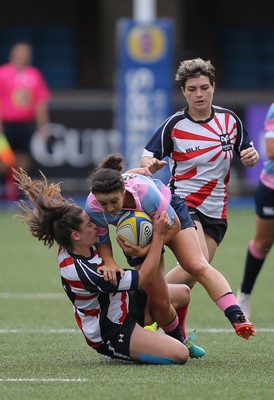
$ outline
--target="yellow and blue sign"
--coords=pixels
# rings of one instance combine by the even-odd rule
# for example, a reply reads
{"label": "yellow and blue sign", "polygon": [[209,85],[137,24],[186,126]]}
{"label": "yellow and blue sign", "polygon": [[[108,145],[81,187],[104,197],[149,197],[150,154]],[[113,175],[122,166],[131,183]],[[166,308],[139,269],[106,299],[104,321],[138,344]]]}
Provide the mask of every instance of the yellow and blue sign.
{"label": "yellow and blue sign", "polygon": [[[172,112],[172,90],[174,78],[173,63],[173,22],[168,19],[161,19],[148,23],[140,23],[126,19],[120,19],[117,27],[118,35],[118,53],[117,82],[118,95],[117,126],[122,138],[121,150],[125,157],[128,168],[139,166],[143,148],[158,127]],[[161,174],[168,172],[163,170]]]}
{"label": "yellow and blue sign", "polygon": [[137,62],[144,63],[154,63],[161,59],[165,56],[166,50],[166,39],[165,32],[160,27],[152,25],[137,25],[132,28],[129,33],[127,40],[127,51],[130,57]]}

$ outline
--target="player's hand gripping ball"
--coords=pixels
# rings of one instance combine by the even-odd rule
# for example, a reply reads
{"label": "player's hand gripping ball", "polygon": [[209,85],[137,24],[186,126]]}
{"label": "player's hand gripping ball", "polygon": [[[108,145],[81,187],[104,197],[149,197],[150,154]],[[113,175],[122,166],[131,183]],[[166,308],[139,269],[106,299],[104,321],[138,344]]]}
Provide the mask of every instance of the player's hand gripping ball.
{"label": "player's hand gripping ball", "polygon": [[116,233],[117,237],[123,241],[127,241],[137,246],[143,247],[147,245],[151,241],[153,233],[153,224],[150,218],[146,213],[138,211],[128,211],[123,214],[119,220],[116,227]]}

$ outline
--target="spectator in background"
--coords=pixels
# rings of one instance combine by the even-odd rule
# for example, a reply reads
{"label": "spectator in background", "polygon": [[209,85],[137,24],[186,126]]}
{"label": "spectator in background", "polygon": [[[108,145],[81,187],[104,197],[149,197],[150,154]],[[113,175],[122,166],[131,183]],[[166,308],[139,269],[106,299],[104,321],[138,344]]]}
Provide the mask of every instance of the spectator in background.
{"label": "spectator in background", "polygon": [[[33,134],[41,135],[43,138],[47,138],[48,134],[46,126],[49,120],[48,103],[50,96],[50,91],[44,78],[39,70],[33,66],[31,66],[33,49],[30,44],[26,42],[18,42],[12,46],[8,63],[0,67],[0,131],[5,137],[15,155],[15,159],[13,167],[21,167],[27,171],[30,171],[32,164],[32,158],[30,148],[31,139]],[[7,199],[16,199],[18,195],[16,187],[13,182],[11,166],[7,165],[5,169],[0,174],[0,188],[2,188],[2,194],[0,191],[0,197]]]}
{"label": "spectator in background", "polygon": [[248,318],[250,314],[250,297],[258,275],[274,242],[274,102],[268,110],[265,121],[265,138],[266,152],[268,160],[264,162],[263,168],[261,172],[259,182],[255,194],[255,210],[256,214],[255,231],[253,238],[249,243],[245,263],[244,273],[238,295],[238,301]]}

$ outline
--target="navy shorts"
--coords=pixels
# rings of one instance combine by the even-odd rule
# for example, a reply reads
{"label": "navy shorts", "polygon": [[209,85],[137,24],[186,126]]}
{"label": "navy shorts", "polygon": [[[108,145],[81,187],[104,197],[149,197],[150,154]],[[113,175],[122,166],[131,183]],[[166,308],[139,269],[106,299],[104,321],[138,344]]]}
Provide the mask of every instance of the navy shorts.
{"label": "navy shorts", "polygon": [[181,225],[181,230],[184,229],[191,227],[195,227],[196,229],[196,225],[195,223],[189,214],[188,210],[187,203],[177,195],[176,194],[172,194],[172,198],[170,204],[175,211],[180,221]]}
{"label": "navy shorts", "polygon": [[260,181],[256,189],[254,199],[255,197],[255,207],[257,216],[258,216],[263,219],[274,219],[274,190],[269,188],[266,186],[261,182]]}
{"label": "navy shorts", "polygon": [[129,314],[124,322],[120,325],[119,329],[115,334],[110,337],[108,337],[105,341],[97,350],[98,353],[108,356],[114,359],[119,359],[131,361],[130,352],[130,344],[131,336],[137,322],[140,326],[144,326],[145,309],[147,301],[147,296],[146,292],[142,289],[137,289],[139,290],[129,292]]}
{"label": "navy shorts", "polygon": [[205,215],[195,208],[189,207],[188,206],[189,213],[191,217],[194,221],[199,221],[201,224],[203,228],[204,233],[211,237],[215,242],[219,245],[223,239],[227,230],[228,225],[226,219],[222,219],[212,218]]}
{"label": "navy shorts", "polygon": [[3,125],[4,133],[12,149],[19,152],[26,153],[30,153],[30,145],[32,136],[35,128],[34,123],[30,122],[22,123],[8,122],[4,122]]}

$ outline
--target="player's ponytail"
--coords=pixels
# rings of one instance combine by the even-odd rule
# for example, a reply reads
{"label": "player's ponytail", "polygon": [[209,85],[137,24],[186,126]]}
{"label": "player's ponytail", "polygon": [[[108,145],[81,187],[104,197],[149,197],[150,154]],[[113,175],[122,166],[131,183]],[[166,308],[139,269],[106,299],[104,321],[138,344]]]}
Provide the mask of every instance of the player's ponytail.
{"label": "player's ponytail", "polygon": [[60,184],[51,183],[49,184],[45,176],[40,171],[43,180],[32,180],[24,170],[21,168],[18,170],[13,169],[13,176],[18,186],[24,193],[27,198],[33,203],[33,208],[25,200],[20,200],[18,204],[23,213],[15,215],[27,224],[32,235],[40,241],[43,241],[44,245],[50,248],[56,242],[60,245],[68,250],[72,249],[71,231],[79,230],[80,225],[83,221],[82,215],[83,209],[71,201],[64,199],[61,193]]}
{"label": "player's ponytail", "polygon": [[121,154],[117,153],[118,154],[112,154],[104,158],[98,165],[98,169],[104,168],[108,169],[112,169],[117,170],[120,172],[122,172],[124,168],[124,158]]}

